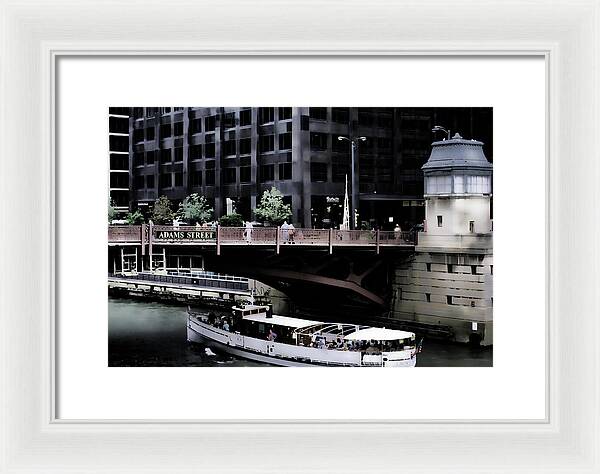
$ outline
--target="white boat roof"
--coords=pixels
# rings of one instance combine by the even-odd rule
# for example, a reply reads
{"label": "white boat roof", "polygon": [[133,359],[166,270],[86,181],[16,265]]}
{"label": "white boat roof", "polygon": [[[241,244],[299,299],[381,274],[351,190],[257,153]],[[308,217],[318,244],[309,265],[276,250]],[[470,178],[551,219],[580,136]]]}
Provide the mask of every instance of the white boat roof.
{"label": "white boat roof", "polygon": [[277,315],[267,318],[265,313],[259,313],[255,314],[244,315],[242,319],[252,321],[268,324],[271,324],[290,327],[295,328],[300,328],[310,326],[318,323],[315,321],[284,316]]}
{"label": "white boat roof", "polygon": [[394,330],[390,329],[369,327],[370,328],[361,329],[345,336],[345,340],[359,340],[363,341],[370,340],[397,340],[410,338],[414,337],[414,333],[400,330]]}

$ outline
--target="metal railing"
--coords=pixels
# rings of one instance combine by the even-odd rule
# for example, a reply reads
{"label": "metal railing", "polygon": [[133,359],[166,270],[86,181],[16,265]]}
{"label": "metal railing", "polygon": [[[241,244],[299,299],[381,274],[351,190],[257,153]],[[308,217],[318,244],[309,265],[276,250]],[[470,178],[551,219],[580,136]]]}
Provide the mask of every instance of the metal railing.
{"label": "metal railing", "polygon": [[416,244],[416,233],[403,231],[349,230],[297,228],[291,229],[283,229],[279,227],[255,227],[250,229],[242,227],[161,226],[136,225],[138,226],[109,226],[108,233],[109,243],[118,243],[161,244],[184,243],[215,245],[219,247],[223,245],[246,245],[251,244],[281,246],[292,245],[339,246],[409,246]]}
{"label": "metal railing", "polygon": [[122,280],[145,281],[155,283],[163,283],[177,285],[199,286],[205,288],[228,289],[239,290],[244,291],[249,290],[249,284],[248,279],[239,277],[228,276],[225,278],[219,274],[207,275],[201,277],[169,275],[154,273],[115,274],[109,273],[109,278],[114,278]]}

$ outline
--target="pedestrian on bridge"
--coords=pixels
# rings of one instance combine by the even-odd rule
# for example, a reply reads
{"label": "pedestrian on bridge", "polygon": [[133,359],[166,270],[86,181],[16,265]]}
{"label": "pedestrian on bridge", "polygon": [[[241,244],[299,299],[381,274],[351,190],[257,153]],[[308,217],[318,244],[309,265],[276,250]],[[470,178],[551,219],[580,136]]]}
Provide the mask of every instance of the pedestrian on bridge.
{"label": "pedestrian on bridge", "polygon": [[247,221],[245,227],[245,233],[244,231],[246,241],[249,245],[251,243],[252,237],[252,232],[253,226],[251,222],[249,221]]}
{"label": "pedestrian on bridge", "polygon": [[289,225],[286,220],[285,220],[283,224],[281,226],[282,236],[283,242],[284,244],[288,243],[289,239]]}

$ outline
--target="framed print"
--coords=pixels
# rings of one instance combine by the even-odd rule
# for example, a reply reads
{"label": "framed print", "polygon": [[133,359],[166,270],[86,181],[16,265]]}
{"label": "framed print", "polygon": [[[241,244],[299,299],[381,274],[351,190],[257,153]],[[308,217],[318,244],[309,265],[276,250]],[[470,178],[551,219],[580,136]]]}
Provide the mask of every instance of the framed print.
{"label": "framed print", "polygon": [[449,3],[361,2],[199,2],[107,4],[91,0],[82,2],[2,3],[1,139],[3,223],[1,236],[2,418],[0,472],[397,472],[398,468],[428,472],[539,472],[598,472],[598,303],[597,202],[598,54],[599,2]]}

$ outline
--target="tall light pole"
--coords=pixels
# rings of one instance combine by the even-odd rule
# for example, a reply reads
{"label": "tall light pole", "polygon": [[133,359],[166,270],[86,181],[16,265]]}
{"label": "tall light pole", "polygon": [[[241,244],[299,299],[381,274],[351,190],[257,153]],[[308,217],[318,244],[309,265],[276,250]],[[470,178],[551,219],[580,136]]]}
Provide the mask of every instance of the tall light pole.
{"label": "tall light pole", "polygon": [[432,132],[436,132],[441,131],[447,134],[447,139],[450,140],[451,138],[451,132],[450,130],[438,125],[436,125],[432,128]]}
{"label": "tall light pole", "polygon": [[367,138],[363,136],[355,137],[338,136],[339,142],[344,140],[350,142],[351,146],[351,207],[350,212],[351,220],[350,218],[351,229],[355,229],[356,212],[358,201],[358,187],[355,180],[355,152],[358,146],[359,141],[365,142]]}

